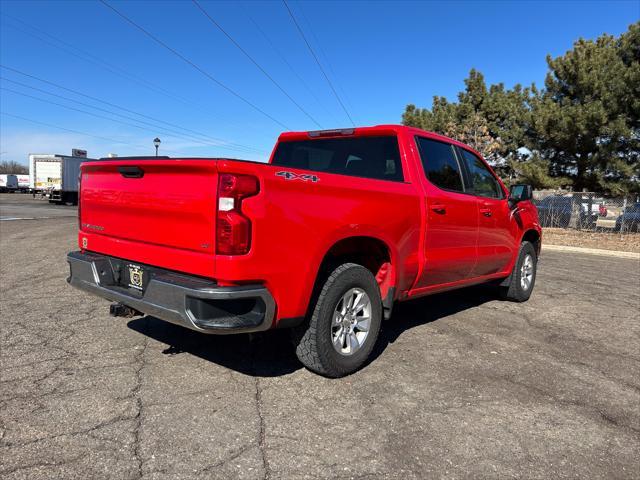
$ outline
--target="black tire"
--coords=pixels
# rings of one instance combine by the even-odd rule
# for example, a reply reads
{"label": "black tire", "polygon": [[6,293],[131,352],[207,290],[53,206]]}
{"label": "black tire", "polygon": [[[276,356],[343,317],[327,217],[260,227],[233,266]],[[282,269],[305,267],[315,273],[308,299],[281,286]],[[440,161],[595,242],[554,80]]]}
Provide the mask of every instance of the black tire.
{"label": "black tire", "polygon": [[[372,273],[361,265],[350,263],[346,263],[339,266],[330,274],[324,283],[309,317],[304,324],[293,329],[292,338],[297,356],[306,368],[321,375],[333,378],[345,376],[357,370],[365,363],[374,347],[379,333],[383,314],[382,302],[378,285]],[[332,346],[332,322],[334,311],[345,294],[352,288],[364,290],[370,299],[371,305],[371,318],[368,333],[358,350],[348,356],[341,354]]]}
{"label": "black tire", "polygon": [[[536,250],[531,242],[523,241],[520,247],[518,257],[514,266],[512,273],[508,279],[508,283],[500,285],[500,294],[503,299],[516,302],[523,302],[528,300],[534,288],[537,272],[537,257]],[[532,277],[528,288],[523,288],[522,281],[522,266],[528,255],[531,258],[533,263]]]}

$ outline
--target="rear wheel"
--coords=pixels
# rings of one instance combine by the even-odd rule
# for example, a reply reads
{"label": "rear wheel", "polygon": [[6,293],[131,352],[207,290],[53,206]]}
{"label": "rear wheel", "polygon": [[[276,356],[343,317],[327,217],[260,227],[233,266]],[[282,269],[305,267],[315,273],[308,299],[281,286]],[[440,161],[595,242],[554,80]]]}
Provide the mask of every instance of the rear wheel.
{"label": "rear wheel", "polygon": [[382,303],[378,285],[372,273],[367,269],[357,264],[347,263],[336,268],[326,280],[318,297],[308,322],[293,330],[293,339],[298,358],[308,369],[328,377],[341,377],[354,372],[364,364],[374,347],[380,328],[382,317]]}
{"label": "rear wheel", "polygon": [[529,299],[535,284],[537,269],[537,256],[535,248],[531,242],[525,241],[521,244],[518,256],[511,275],[506,285],[501,285],[500,292],[503,299],[518,302],[523,302]]}

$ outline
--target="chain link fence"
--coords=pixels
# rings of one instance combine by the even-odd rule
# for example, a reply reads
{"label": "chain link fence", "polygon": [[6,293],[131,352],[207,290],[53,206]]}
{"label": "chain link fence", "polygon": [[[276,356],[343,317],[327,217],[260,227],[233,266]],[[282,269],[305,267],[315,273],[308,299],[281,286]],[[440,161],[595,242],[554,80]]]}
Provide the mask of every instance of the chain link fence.
{"label": "chain link fence", "polygon": [[550,227],[624,234],[640,232],[640,196],[617,197],[611,198],[595,192],[574,192],[543,190],[534,191],[534,202],[537,207],[541,225],[545,227]]}

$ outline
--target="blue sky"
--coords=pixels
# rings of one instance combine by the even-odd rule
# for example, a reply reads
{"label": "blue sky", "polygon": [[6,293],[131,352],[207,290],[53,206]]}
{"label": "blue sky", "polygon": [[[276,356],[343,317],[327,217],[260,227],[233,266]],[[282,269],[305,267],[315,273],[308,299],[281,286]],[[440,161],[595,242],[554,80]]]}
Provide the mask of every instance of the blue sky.
{"label": "blue sky", "polygon": [[[177,156],[224,156],[265,161],[278,134],[284,130],[313,130],[319,127],[275,86],[248,58],[189,1],[151,1],[111,2],[114,7],[280,123],[275,122],[243,102],[162,47],[97,1],[0,1],[1,30],[0,64],[92,97],[84,97],[1,67],[1,110],[9,115],[0,116],[0,159],[26,163],[28,153],[68,153],[73,147],[86,148],[91,156],[152,154],[154,136],[162,138],[161,153]],[[374,2],[289,1],[289,6],[356,125],[398,123],[407,102],[429,107],[434,94],[454,99],[471,67],[481,70],[489,83],[543,83],[546,72],[545,55],[559,56],[568,50],[577,38],[594,38],[603,33],[618,35],[640,17],[640,1],[490,2],[472,1]],[[301,38],[282,1],[204,2],[201,7],[323,128],[348,127],[350,122]],[[43,91],[82,102],[86,105],[49,95]],[[93,116],[60,105],[92,112]],[[141,128],[108,120],[116,119]],[[44,103],[33,96],[59,104]],[[157,124],[156,119],[173,125]]]}

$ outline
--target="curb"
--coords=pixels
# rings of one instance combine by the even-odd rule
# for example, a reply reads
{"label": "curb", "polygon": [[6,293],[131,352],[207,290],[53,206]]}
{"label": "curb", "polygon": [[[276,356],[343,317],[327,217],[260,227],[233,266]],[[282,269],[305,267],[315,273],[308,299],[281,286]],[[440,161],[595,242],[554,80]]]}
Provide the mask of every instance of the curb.
{"label": "curb", "polygon": [[599,249],[579,247],[543,244],[542,249],[543,251],[551,251],[568,252],[586,254],[597,255],[640,260],[640,253]]}

